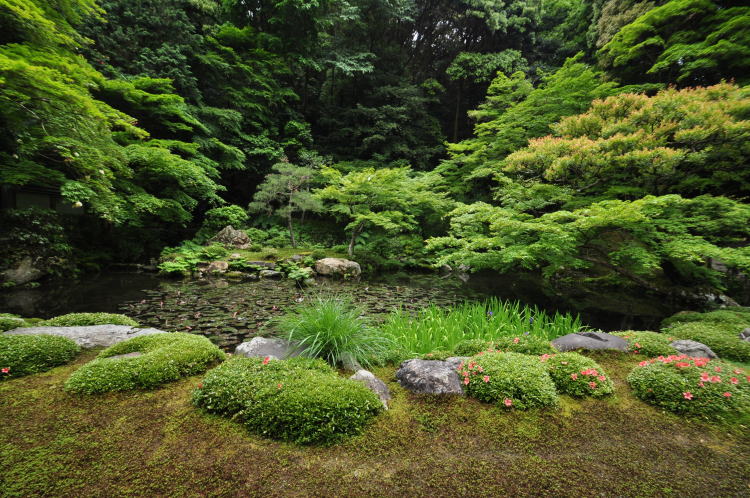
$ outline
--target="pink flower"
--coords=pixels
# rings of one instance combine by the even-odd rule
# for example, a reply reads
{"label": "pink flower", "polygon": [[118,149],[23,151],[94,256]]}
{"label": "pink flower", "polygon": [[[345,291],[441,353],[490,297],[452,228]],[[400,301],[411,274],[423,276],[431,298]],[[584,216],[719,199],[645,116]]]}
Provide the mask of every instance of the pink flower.
{"label": "pink flower", "polygon": [[283,385],[282,383],[278,383],[277,388],[277,389],[281,389]]}
{"label": "pink flower", "polygon": [[466,386],[470,381],[468,375],[467,377],[465,377],[463,382]]}
{"label": "pink flower", "polygon": [[9,373],[10,368],[9,367],[5,367],[0,370],[0,372],[1,372],[5,374]]}
{"label": "pink flower", "polygon": [[730,380],[731,383],[736,385],[737,383],[738,385],[739,381],[736,377],[732,377]]}
{"label": "pink flower", "polygon": [[641,347],[641,346],[637,341],[635,344],[635,347],[640,349]]}
{"label": "pink flower", "polygon": [[701,375],[701,381],[702,381],[706,382],[710,380],[710,375],[706,372],[702,372]]}
{"label": "pink flower", "polygon": [[598,375],[598,380],[602,382],[603,382],[607,379],[606,378],[604,375],[600,375],[599,377]]}
{"label": "pink flower", "polygon": [[486,374],[483,378],[483,381],[486,383],[488,383],[490,379],[491,378],[487,375]]}
{"label": "pink flower", "polygon": [[721,367],[717,366],[714,369],[715,372],[720,373],[722,371]]}
{"label": "pink flower", "polygon": [[714,383],[718,383],[722,381],[721,380],[720,376],[713,376],[710,378],[710,382]]}
{"label": "pink flower", "polygon": [[649,364],[649,362],[647,361],[641,361],[639,364],[639,366],[643,367]]}
{"label": "pink flower", "polygon": [[203,384],[202,382],[198,384],[198,389],[202,389],[203,388]]}
{"label": "pink flower", "polygon": [[573,373],[572,372],[571,377],[573,380],[577,380],[578,379],[578,375],[577,373]]}
{"label": "pink flower", "polygon": [[507,407],[511,407],[512,405],[512,400],[508,398],[505,398],[504,401],[504,405]]}
{"label": "pink flower", "polygon": [[675,365],[679,368],[684,368],[692,366],[687,362],[679,362]]}
{"label": "pink flower", "polygon": [[590,382],[589,381],[589,386],[591,389],[595,389],[597,386],[596,382],[592,382],[594,381]]}
{"label": "pink flower", "polygon": [[729,392],[724,392],[723,395],[724,397],[728,398],[732,396],[733,395]]}
{"label": "pink flower", "polygon": [[699,381],[698,384],[699,387],[703,388],[705,385],[703,381]]}
{"label": "pink flower", "polygon": [[516,337],[513,339],[513,343],[515,344],[519,343],[519,339],[520,338]]}
{"label": "pink flower", "polygon": [[688,392],[683,392],[683,395],[684,399],[691,400],[693,399],[693,397],[692,393]]}
{"label": "pink flower", "polygon": [[741,370],[737,369],[734,369],[733,372],[735,374],[740,374],[742,373]]}
{"label": "pink flower", "polygon": [[262,363],[263,365],[267,365],[268,364],[270,360],[270,356],[266,356],[263,361]]}

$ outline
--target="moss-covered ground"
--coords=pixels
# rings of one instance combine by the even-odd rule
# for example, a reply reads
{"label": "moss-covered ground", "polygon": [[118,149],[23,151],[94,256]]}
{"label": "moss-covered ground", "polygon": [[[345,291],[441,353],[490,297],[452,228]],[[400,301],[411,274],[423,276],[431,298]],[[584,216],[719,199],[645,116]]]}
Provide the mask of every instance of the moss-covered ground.
{"label": "moss-covered ground", "polygon": [[393,381],[393,367],[376,368],[375,374],[388,381],[394,397],[391,408],[360,436],[333,447],[297,447],[248,434],[242,426],[229,420],[204,414],[190,404],[190,395],[201,377],[192,377],[152,391],[81,397],[65,393],[61,386],[70,373],[96,353],[86,351],[74,363],[43,373],[0,383],[0,495],[7,496],[412,496],[596,496],[750,496],[750,425],[747,420],[712,422],[685,419],[653,408],[633,398],[624,378],[641,357],[599,354],[594,356],[616,382],[616,396],[601,400],[575,400],[565,397],[559,410],[513,412],[465,398],[443,398],[419,396],[406,392]]}

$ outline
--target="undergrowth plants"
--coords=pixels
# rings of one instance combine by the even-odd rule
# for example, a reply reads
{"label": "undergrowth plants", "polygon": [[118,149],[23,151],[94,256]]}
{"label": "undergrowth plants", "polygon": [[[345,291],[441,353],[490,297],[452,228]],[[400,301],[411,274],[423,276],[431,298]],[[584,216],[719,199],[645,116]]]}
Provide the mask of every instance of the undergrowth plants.
{"label": "undergrowth plants", "polygon": [[525,306],[518,302],[503,301],[495,297],[480,303],[465,303],[448,309],[432,305],[420,311],[413,316],[403,310],[395,311],[387,317],[381,328],[400,348],[413,354],[424,354],[439,350],[446,351],[452,350],[461,342],[467,340],[496,341],[502,338],[526,338],[547,341],[566,334],[577,332],[584,328],[578,316],[556,313],[551,316],[535,307]]}

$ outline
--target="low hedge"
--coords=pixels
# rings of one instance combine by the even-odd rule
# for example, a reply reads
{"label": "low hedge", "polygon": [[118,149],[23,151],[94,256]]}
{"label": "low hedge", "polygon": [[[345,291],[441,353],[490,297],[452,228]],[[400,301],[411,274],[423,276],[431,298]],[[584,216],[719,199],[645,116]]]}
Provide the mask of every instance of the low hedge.
{"label": "low hedge", "polygon": [[79,346],[73,341],[64,337],[49,335],[0,335],[0,379],[22,376],[42,372],[71,361],[80,351]]}
{"label": "low hedge", "polygon": [[599,364],[592,359],[575,352],[568,352],[551,355],[544,355],[540,358],[545,365],[550,376],[556,387],[558,392],[572,396],[581,397],[586,396],[599,397],[611,394],[614,390],[614,384]]}
{"label": "low hedge", "polygon": [[636,354],[640,354],[651,357],[662,355],[666,356],[679,353],[670,344],[675,338],[667,333],[664,334],[650,331],[629,331],[617,332],[612,334],[624,338],[628,343],[628,352]]}
{"label": "low hedge", "polygon": [[296,358],[280,361],[265,361],[259,358],[244,358],[236,357],[211,370],[193,394],[193,403],[207,411],[232,417],[242,421],[252,432],[272,438],[303,444],[331,444],[345,437],[357,434],[382,410],[382,404],[376,395],[360,383],[340,377],[329,365],[319,359]]}
{"label": "low hedge", "polygon": [[458,371],[463,380],[467,394],[485,402],[498,404],[509,408],[526,409],[556,405],[558,401],[555,385],[545,367],[538,357],[515,353],[486,352],[478,354],[460,365]]}
{"label": "low hedge", "polygon": [[[110,347],[104,350],[92,361],[84,365],[70,376],[65,385],[66,390],[77,393],[94,394],[112,391],[153,388],[162,384],[205,371],[210,364],[225,359],[225,354],[206,337],[185,333],[164,333],[136,337]],[[135,352],[144,353],[135,357],[112,358],[110,357]]]}
{"label": "low hedge", "polygon": [[697,312],[682,312],[674,315],[663,320],[661,324],[661,328],[666,328],[677,324],[698,322],[703,323],[709,323],[735,329],[737,329],[738,334],[744,328],[750,327],[750,313],[741,307],[736,309],[723,309],[705,313]]}
{"label": "low hedge", "polygon": [[121,314],[101,313],[71,313],[52,318],[39,323],[38,326],[86,326],[112,324],[117,325],[124,325],[136,327],[139,326],[138,322],[131,318]]}
{"label": "low hedge", "polygon": [[742,362],[750,362],[750,342],[744,341],[739,338],[739,331],[734,327],[727,328],[727,327],[717,324],[698,322],[689,322],[676,325],[664,331],[666,333],[676,338],[693,340],[704,344],[713,350],[720,358]]}
{"label": "low hedge", "polygon": [[646,402],[676,413],[714,417],[730,412],[750,412],[750,377],[747,372],[719,360],[710,360],[703,358],[691,358],[685,355],[671,355],[641,362],[629,375],[627,379],[637,397]]}
{"label": "low hedge", "polygon": [[481,339],[470,339],[459,342],[455,347],[453,351],[455,356],[473,356],[482,351],[489,352],[511,352],[531,355],[552,354],[556,352],[548,340],[532,336],[520,336],[516,337],[502,337],[489,341]]}

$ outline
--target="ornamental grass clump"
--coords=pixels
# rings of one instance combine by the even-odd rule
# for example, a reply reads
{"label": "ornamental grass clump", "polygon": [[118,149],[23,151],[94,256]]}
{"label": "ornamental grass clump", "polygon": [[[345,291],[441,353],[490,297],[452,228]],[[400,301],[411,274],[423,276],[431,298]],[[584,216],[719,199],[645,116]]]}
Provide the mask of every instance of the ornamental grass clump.
{"label": "ornamental grass clump", "polygon": [[420,355],[437,350],[447,351],[454,350],[462,341],[473,340],[490,342],[498,341],[502,338],[527,338],[547,342],[557,337],[580,331],[583,327],[578,316],[556,313],[551,316],[535,307],[529,307],[517,302],[503,301],[495,297],[479,303],[464,303],[452,308],[448,308],[432,305],[420,311],[414,316],[403,310],[395,311],[388,316],[381,328],[400,348],[411,353]]}
{"label": "ornamental grass clump", "polygon": [[628,343],[628,352],[635,354],[639,354],[651,357],[662,355],[666,356],[678,353],[670,344],[676,339],[667,333],[660,333],[648,331],[623,331],[612,334],[624,338]]}
{"label": "ornamental grass clump", "polygon": [[301,444],[332,444],[346,437],[358,434],[384,407],[376,395],[362,384],[339,376],[330,366],[320,359],[294,358],[287,360],[276,360],[235,357],[209,372],[193,394],[193,403],[209,412],[231,417],[242,422],[251,432],[268,437]]}
{"label": "ornamental grass clump", "polygon": [[59,326],[63,327],[76,326],[86,326],[110,324],[131,326],[135,327],[139,326],[138,322],[131,318],[121,314],[103,313],[71,313],[52,318],[39,323],[38,326]]}
{"label": "ornamental grass clump", "polygon": [[742,362],[750,362],[750,343],[739,338],[740,329],[735,326],[726,326],[714,323],[700,322],[677,323],[662,332],[677,339],[690,339],[705,344],[722,359],[732,360]]}
{"label": "ornamental grass clump", "polygon": [[[123,391],[137,389],[149,389],[188,376],[204,372],[211,364],[225,359],[225,354],[206,337],[185,333],[163,333],[136,337],[120,343],[103,350],[94,360],[84,365],[71,375],[65,384],[65,389],[71,392],[86,394],[95,394],[113,391]],[[130,353],[142,353],[136,356],[112,358]]]}
{"label": "ornamental grass clump", "polygon": [[0,380],[47,371],[54,367],[68,363],[80,352],[79,346],[72,340],[64,337],[51,335],[0,335]]}
{"label": "ornamental grass clump", "polygon": [[706,358],[692,358],[685,355],[670,355],[644,361],[634,368],[627,378],[637,397],[646,402],[680,414],[717,417],[734,412],[750,413],[750,376],[747,371],[718,360],[710,360]]}
{"label": "ornamental grass clump", "polygon": [[545,354],[540,357],[541,362],[546,366],[547,370],[559,393],[577,397],[589,396],[594,397],[600,397],[614,393],[614,384],[599,364],[592,359],[575,352],[569,352],[550,355]]}
{"label": "ornamental grass clump", "polygon": [[300,306],[275,321],[275,327],[291,342],[297,343],[301,356],[313,358],[321,358],[333,365],[343,365],[349,368],[356,367],[356,362],[366,366],[376,358],[382,355],[392,346],[392,342],[375,328],[371,327],[367,320],[362,317],[363,311],[344,298],[336,297],[320,297],[308,304]]}
{"label": "ornamental grass clump", "polygon": [[472,357],[458,367],[458,372],[469,395],[485,402],[498,404],[503,407],[523,410],[557,405],[558,398],[554,383],[543,364],[538,357],[514,353],[489,352]]}

